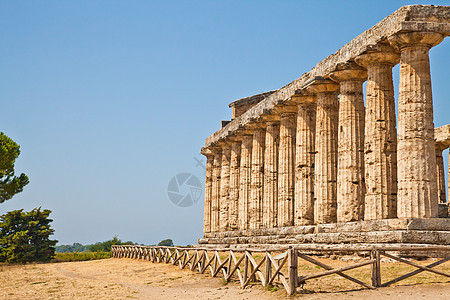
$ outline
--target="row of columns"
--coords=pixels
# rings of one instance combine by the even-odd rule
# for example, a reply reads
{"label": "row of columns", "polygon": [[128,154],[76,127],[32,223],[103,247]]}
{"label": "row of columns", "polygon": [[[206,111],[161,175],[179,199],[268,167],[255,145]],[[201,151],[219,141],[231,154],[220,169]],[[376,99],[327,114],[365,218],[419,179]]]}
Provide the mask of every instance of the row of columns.
{"label": "row of columns", "polygon": [[[437,33],[421,32],[399,33],[389,38],[390,44],[381,44],[371,48],[351,62],[339,64],[327,79],[319,78],[307,85],[289,100],[289,105],[277,107],[271,115],[262,116],[262,120],[248,126],[241,132],[209,149],[207,160],[205,191],[205,232],[265,228],[405,217],[426,218],[437,217],[438,193],[436,161],[430,73],[428,49],[442,41],[443,36]],[[400,60],[399,117],[399,130],[397,136],[392,69]],[[364,106],[363,83],[367,80],[366,105]]]}

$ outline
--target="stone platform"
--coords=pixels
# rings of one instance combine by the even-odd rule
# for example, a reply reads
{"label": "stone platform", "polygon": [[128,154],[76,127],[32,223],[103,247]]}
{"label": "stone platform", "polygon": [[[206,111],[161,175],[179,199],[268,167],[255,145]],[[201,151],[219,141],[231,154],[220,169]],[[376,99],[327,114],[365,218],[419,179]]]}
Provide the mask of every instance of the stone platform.
{"label": "stone platform", "polygon": [[349,244],[354,245],[397,245],[401,244],[438,245],[450,245],[450,218],[430,218],[426,219],[406,218],[374,220],[341,223],[300,226],[281,227],[266,229],[259,229],[210,233],[205,233],[204,237],[198,240],[200,247],[211,245],[215,246],[235,248],[238,249],[240,245],[252,246],[259,245],[269,249],[271,245],[287,245],[291,244],[302,245],[314,244],[329,245]]}

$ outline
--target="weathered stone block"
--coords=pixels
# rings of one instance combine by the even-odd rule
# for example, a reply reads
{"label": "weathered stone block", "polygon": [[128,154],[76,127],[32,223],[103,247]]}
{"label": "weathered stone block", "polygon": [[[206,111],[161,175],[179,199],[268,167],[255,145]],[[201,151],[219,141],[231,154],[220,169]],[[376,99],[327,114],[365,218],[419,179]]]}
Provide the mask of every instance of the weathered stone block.
{"label": "weathered stone block", "polygon": [[450,231],[450,219],[446,218],[431,218],[423,219],[416,218],[412,219],[408,219],[408,223],[406,229],[409,230],[425,230],[432,231],[436,230],[441,231]]}
{"label": "weathered stone block", "polygon": [[441,218],[447,218],[449,216],[448,207],[448,203],[439,203],[438,210],[438,217]]}

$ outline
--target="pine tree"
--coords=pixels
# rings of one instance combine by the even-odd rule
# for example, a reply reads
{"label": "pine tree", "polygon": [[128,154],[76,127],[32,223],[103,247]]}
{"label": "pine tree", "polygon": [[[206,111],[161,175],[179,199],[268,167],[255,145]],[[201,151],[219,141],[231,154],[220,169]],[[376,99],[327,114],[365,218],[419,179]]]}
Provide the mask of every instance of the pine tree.
{"label": "pine tree", "polygon": [[29,182],[28,176],[23,173],[15,177],[14,166],[15,161],[20,154],[20,146],[10,138],[0,131],[0,203],[10,199],[16,194],[23,191],[23,189]]}
{"label": "pine tree", "polygon": [[54,257],[56,240],[50,240],[50,235],[54,234],[54,230],[50,228],[50,224],[53,220],[48,218],[52,210],[42,210],[37,208],[27,213],[22,210],[17,210],[8,212],[0,217],[0,261],[9,262],[18,262],[20,263],[38,261],[49,261]]}

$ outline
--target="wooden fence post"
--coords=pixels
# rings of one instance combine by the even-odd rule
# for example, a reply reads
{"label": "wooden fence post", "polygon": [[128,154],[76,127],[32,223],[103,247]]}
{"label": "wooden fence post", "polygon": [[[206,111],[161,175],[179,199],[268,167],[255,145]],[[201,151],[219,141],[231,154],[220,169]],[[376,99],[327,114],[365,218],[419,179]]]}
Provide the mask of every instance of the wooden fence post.
{"label": "wooden fence post", "polygon": [[378,249],[374,249],[371,251],[371,255],[370,255],[372,260],[375,260],[373,264],[372,265],[372,286],[376,287],[380,287],[381,285],[381,276],[380,263],[381,265],[380,256],[380,250]]}
{"label": "wooden fence post", "polygon": [[298,262],[296,249],[292,247],[289,249],[288,256],[289,282],[289,289],[288,293],[289,295],[293,295],[296,291],[296,290],[298,283]]}
{"label": "wooden fence post", "polygon": [[269,252],[266,252],[265,259],[265,282],[263,284],[264,287],[268,286],[269,281],[272,276],[271,263],[270,259],[269,258]]}
{"label": "wooden fence post", "polygon": [[[256,274],[253,274],[255,272],[253,272],[255,267],[254,266],[250,260],[248,261],[249,263],[249,270],[250,268],[249,273],[254,275],[251,276],[250,281],[251,282],[256,282]],[[252,255],[252,253],[250,252],[248,252],[251,257]]]}
{"label": "wooden fence post", "polygon": [[242,255],[245,255],[244,262],[244,273],[243,278],[244,276],[244,282],[246,282],[247,281],[248,271],[249,260],[247,254],[248,252],[246,251],[242,253],[244,254]]}

